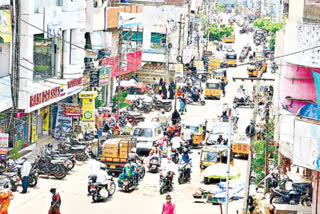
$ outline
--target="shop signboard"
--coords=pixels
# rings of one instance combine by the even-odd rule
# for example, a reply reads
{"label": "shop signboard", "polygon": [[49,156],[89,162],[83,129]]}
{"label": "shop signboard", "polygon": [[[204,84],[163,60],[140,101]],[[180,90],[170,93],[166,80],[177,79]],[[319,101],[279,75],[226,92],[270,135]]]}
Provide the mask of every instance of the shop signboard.
{"label": "shop signboard", "polygon": [[40,112],[41,110],[42,124],[42,129],[44,133],[45,134],[49,134],[49,130],[50,118],[50,114],[49,107],[47,106],[43,108],[41,108]]}
{"label": "shop signboard", "polygon": [[65,108],[61,105],[58,106],[56,121],[54,132],[54,137],[60,139],[60,138],[64,138],[66,137],[65,135],[67,132],[68,134],[71,128],[72,130],[72,117],[66,117],[65,114]]}
{"label": "shop signboard", "polygon": [[65,116],[68,117],[80,117],[81,115],[81,106],[77,106],[65,105]]}
{"label": "shop signboard", "polygon": [[105,86],[107,85],[109,81],[109,77],[111,72],[111,66],[104,66],[106,67],[102,67],[98,69],[99,71],[99,87]]}
{"label": "shop signboard", "polygon": [[34,143],[38,141],[37,128],[37,117],[36,115],[32,115],[32,130],[31,139],[32,143]]}
{"label": "shop signboard", "polygon": [[83,131],[86,132],[90,132],[95,130],[95,99],[97,96],[97,92],[95,91],[85,91],[87,92],[82,92],[79,94],[79,98],[82,99],[82,115],[83,127],[84,127]]}
{"label": "shop signboard", "polygon": [[94,87],[98,86],[99,82],[99,70],[92,70],[90,73],[90,87]]}
{"label": "shop signboard", "polygon": [[176,64],[175,67],[175,78],[178,79],[182,79],[183,77],[183,64]]}
{"label": "shop signboard", "polygon": [[309,121],[304,120],[296,119],[295,123],[294,132],[293,151],[292,156],[293,164],[299,166],[307,168],[313,170],[320,171],[320,124],[311,120],[307,120]]}
{"label": "shop signboard", "polygon": [[0,151],[1,159],[5,159],[7,157],[8,151],[9,135],[10,134],[4,133],[0,133]]}
{"label": "shop signboard", "polygon": [[85,89],[89,87],[90,87],[90,75],[88,73],[84,73],[83,76],[83,88]]}
{"label": "shop signboard", "polygon": [[197,72],[203,72],[204,70],[204,65],[203,61],[195,61],[195,66],[197,70]]}
{"label": "shop signboard", "polygon": [[0,43],[6,43],[11,42],[11,37],[12,39],[11,33],[12,35],[11,20],[11,10],[0,10]]}

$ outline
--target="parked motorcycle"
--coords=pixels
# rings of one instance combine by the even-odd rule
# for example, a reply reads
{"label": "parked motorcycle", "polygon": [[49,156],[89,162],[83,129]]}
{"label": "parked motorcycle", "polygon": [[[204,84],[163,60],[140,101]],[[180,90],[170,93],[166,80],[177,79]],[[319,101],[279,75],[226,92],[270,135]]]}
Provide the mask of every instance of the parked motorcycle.
{"label": "parked motorcycle", "polygon": [[51,176],[53,176],[58,179],[62,179],[66,176],[67,172],[67,170],[65,166],[64,167],[64,162],[60,160],[48,160],[41,156],[38,156],[36,159],[35,163],[34,163],[32,168],[35,169],[37,169],[37,171],[39,174],[43,174]]}
{"label": "parked motorcycle", "polygon": [[158,97],[154,96],[153,97],[153,108],[157,110],[159,110],[163,109],[167,112],[170,112],[172,109],[172,101],[163,101],[156,98]]}
{"label": "parked motorcycle", "polygon": [[233,103],[236,106],[234,107],[245,106],[249,106],[250,108],[254,108],[254,103],[249,96],[244,97],[246,98],[239,98],[235,97]]}
{"label": "parked motorcycle", "polygon": [[95,202],[97,202],[105,200],[110,197],[115,193],[116,189],[116,185],[114,181],[113,182],[113,177],[111,177],[110,182],[107,187],[105,185],[99,184],[95,184],[97,183],[92,184],[90,188],[90,192],[92,196],[92,200]]}
{"label": "parked motorcycle", "polygon": [[132,111],[136,109],[142,112],[146,113],[150,113],[152,109],[152,103],[148,102],[144,102],[140,99],[138,99],[133,101],[132,105],[128,106],[127,109],[128,111]]}
{"label": "parked motorcycle", "polygon": [[192,96],[190,95],[188,96],[186,96],[187,105],[188,104],[201,104],[203,107],[206,103],[204,99],[203,99],[199,96],[196,98],[192,98]]}
{"label": "parked motorcycle", "polygon": [[145,119],[145,117],[140,114],[138,115],[134,115],[127,113],[125,113],[125,116],[128,122],[133,126],[137,125],[139,122],[143,122]]}
{"label": "parked motorcycle", "polygon": [[58,151],[62,154],[70,153],[75,154],[75,159],[78,161],[85,161],[87,160],[89,155],[88,154],[87,145],[83,145],[71,146],[70,144],[64,143],[59,143],[58,146]]}
{"label": "parked motorcycle", "polygon": [[[179,166],[179,175],[178,180],[179,184],[183,184],[189,181],[190,180],[191,170],[191,162],[187,163],[182,166]],[[188,173],[188,167],[190,167],[190,173]]]}

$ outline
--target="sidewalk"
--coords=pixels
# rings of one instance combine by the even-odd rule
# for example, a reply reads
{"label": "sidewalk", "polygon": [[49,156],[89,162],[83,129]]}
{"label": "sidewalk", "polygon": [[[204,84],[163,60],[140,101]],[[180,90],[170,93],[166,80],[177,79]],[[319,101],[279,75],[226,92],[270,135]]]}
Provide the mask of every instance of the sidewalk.
{"label": "sidewalk", "polygon": [[35,143],[19,151],[20,155],[20,159],[23,157],[27,157],[28,159],[33,160],[36,155],[37,155],[41,148],[43,148],[48,144],[50,143],[53,144],[54,148],[59,142],[59,140],[54,138],[50,135],[45,136],[39,137],[38,142]]}

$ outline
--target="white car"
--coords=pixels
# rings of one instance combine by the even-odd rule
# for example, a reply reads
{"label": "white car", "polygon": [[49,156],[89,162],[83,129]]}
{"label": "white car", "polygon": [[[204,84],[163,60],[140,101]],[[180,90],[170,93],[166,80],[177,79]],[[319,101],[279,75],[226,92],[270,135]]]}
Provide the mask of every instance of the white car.
{"label": "white car", "polygon": [[163,136],[163,131],[159,123],[143,122],[145,123],[141,123],[134,127],[133,128],[131,132],[131,136],[133,136],[137,138],[137,143],[136,147],[138,152],[148,152],[152,150],[153,144],[158,142]]}

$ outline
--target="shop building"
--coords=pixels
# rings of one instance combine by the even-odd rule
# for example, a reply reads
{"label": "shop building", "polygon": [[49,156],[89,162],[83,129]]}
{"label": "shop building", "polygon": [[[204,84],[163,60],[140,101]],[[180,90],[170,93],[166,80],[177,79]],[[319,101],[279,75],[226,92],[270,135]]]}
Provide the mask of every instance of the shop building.
{"label": "shop building", "polygon": [[19,23],[21,27],[20,46],[19,79],[18,108],[20,112],[18,120],[27,122],[27,141],[33,143],[37,142],[40,136],[53,135],[56,127],[57,115],[60,101],[68,105],[79,105],[78,93],[82,91],[83,85],[83,77],[85,50],[86,6],[86,0],[43,1],[37,0],[21,1],[21,20],[25,21]]}

